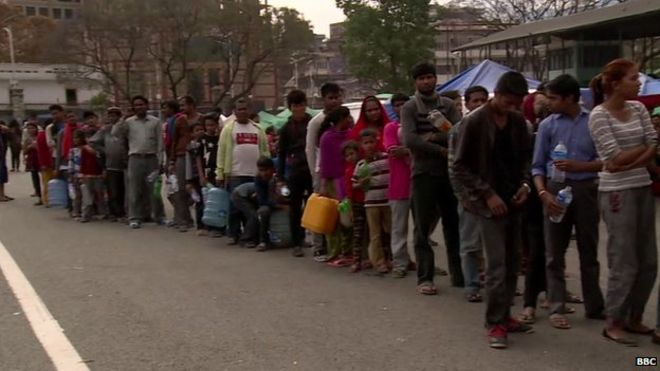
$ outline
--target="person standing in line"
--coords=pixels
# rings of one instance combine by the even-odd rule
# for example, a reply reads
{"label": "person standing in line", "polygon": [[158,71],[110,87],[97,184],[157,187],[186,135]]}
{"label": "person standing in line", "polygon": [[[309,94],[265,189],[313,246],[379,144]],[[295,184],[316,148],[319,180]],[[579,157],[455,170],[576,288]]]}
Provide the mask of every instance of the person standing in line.
{"label": "person standing in line", "polygon": [[[410,151],[402,145],[401,125],[399,119],[389,122],[385,127],[383,135],[383,143],[388,155],[390,171],[390,181],[388,195],[392,218],[391,227],[391,244],[393,269],[391,274],[395,278],[402,278],[406,276],[408,270],[411,266],[411,261],[408,251],[408,231],[410,212],[410,196],[412,165]],[[402,106],[411,99],[408,95],[396,94],[391,97],[391,103],[396,116],[400,118]]]}
{"label": "person standing in line", "polygon": [[378,134],[377,141],[378,147],[378,151],[385,152],[385,147],[383,144],[385,126],[390,122],[386,109],[375,96],[367,96],[362,103],[358,120],[355,125],[351,130],[348,139],[360,143],[362,139],[361,134],[365,129],[374,129]]}
{"label": "person standing in line", "polygon": [[195,225],[198,236],[202,236],[207,235],[208,231],[202,220],[204,209],[204,201],[202,188],[207,186],[207,182],[205,170],[204,151],[204,146],[202,142],[205,132],[205,128],[203,122],[196,122],[190,126],[191,134],[191,140],[187,147],[186,160],[185,181],[186,187],[185,187],[190,199],[194,203],[195,215]]}
{"label": "person standing in line", "polygon": [[[65,116],[66,122],[63,128],[57,133],[55,141],[56,142],[55,161],[56,176],[60,179],[69,182],[70,176],[68,172],[69,160],[69,154],[70,150],[73,146],[75,131],[79,129],[78,117],[73,111],[66,111]],[[67,208],[71,216],[73,217],[73,201],[69,196]]]}
{"label": "person standing in line", "polygon": [[[312,177],[314,192],[318,193],[320,190],[321,179],[319,173],[319,165],[320,161],[319,146],[320,130],[327,114],[343,104],[343,91],[340,86],[334,83],[325,83],[320,90],[323,103],[323,111],[310,120],[307,129],[307,133],[305,151],[308,165]],[[318,234],[313,234],[313,244],[312,248],[315,261],[320,262],[327,262],[327,253],[323,236]]]}
{"label": "person standing in line", "polygon": [[[453,163],[455,155],[456,140],[462,123],[458,122],[450,131],[449,136],[449,149],[448,153],[449,173],[449,177],[456,196],[459,201],[458,207],[459,221],[460,248],[461,266],[465,282],[464,294],[467,301],[475,303],[484,301],[480,293],[481,286],[480,271],[482,252],[483,251],[481,237],[479,231],[479,221],[478,216],[466,210],[471,210],[470,204],[470,200],[462,197],[462,191],[459,184],[456,184],[453,169]],[[469,110],[468,115],[482,106],[487,103],[488,95],[488,91],[484,88],[480,86],[474,86],[466,89],[465,98],[466,106]]]}
{"label": "person standing in line", "polygon": [[599,197],[600,210],[608,231],[607,247],[609,274],[605,305],[607,322],[602,334],[606,338],[628,346],[636,346],[636,341],[628,337],[627,333],[650,334],[654,331],[642,323],[643,314],[657,275],[657,253],[655,227],[655,202],[651,189],[651,180],[647,167],[654,160],[657,148],[657,134],[652,124],[647,110],[641,103],[632,101],[637,98],[640,86],[638,65],[625,59],[617,59],[607,64],[601,73],[592,80],[590,85],[594,94],[594,101],[597,106],[592,110],[589,121],[589,128],[599,156],[604,163],[604,169],[600,172]]}
{"label": "person standing in line", "polygon": [[[235,119],[223,128],[218,144],[217,166],[216,175],[219,185],[225,188],[231,194],[234,189],[244,183],[253,182],[257,173],[257,161],[262,156],[269,156],[268,140],[264,131],[259,125],[249,119],[250,107],[248,100],[240,99],[235,102],[234,113]],[[229,245],[236,245],[240,242],[242,218],[240,213],[235,207],[230,205],[229,220],[227,234],[231,240]]]}
{"label": "person standing in line", "polygon": [[128,141],[128,172],[129,216],[130,228],[139,229],[144,221],[149,217],[145,205],[144,198],[153,200],[153,182],[149,181],[149,178],[159,174],[162,168],[164,151],[162,129],[161,124],[157,118],[147,114],[149,102],[144,96],[134,96],[131,101],[135,115],[127,118],[121,122],[114,125],[111,131],[112,135]]}
{"label": "person standing in line", "polygon": [[36,140],[37,148],[38,161],[40,168],[40,172],[42,183],[42,203],[47,207],[49,207],[48,198],[48,183],[54,178],[54,163],[53,159],[52,148],[48,146],[47,137],[47,129],[52,122],[45,122],[42,130],[39,130]]}
{"label": "person standing in line", "polygon": [[287,104],[292,114],[279,133],[279,157],[277,175],[280,180],[286,180],[290,191],[290,224],[293,249],[292,253],[294,257],[304,257],[304,252],[302,248],[304,243],[305,231],[301,226],[303,206],[313,191],[313,182],[305,152],[308,125],[311,119],[310,115],[306,113],[307,105],[307,98],[304,92],[299,90],[293,90],[287,96]]}
{"label": "person standing in line", "polygon": [[464,286],[460,260],[459,233],[459,220],[457,210],[457,203],[448,176],[447,153],[449,128],[458,122],[461,118],[454,102],[447,98],[439,96],[436,92],[437,79],[435,65],[428,63],[421,63],[413,68],[412,73],[416,88],[415,96],[402,107],[401,120],[404,145],[411,151],[413,160],[413,180],[412,189],[415,236],[414,240],[417,265],[417,291],[424,295],[437,295],[437,289],[434,283],[435,267],[435,257],[433,249],[430,245],[429,238],[441,215],[452,285],[456,287]]}
{"label": "person standing in line", "polygon": [[[216,114],[207,114],[204,118],[205,133],[202,142],[204,149],[204,154],[205,174],[209,188],[212,187],[217,183],[216,178],[217,161],[218,145],[220,133],[220,125]],[[224,234],[224,228],[219,229],[211,226],[207,226],[211,238],[221,238]]]}
{"label": "person standing in line", "polygon": [[180,104],[182,108],[182,114],[177,116],[171,144],[167,151],[169,160],[168,174],[175,174],[179,184],[179,189],[171,196],[173,201],[174,211],[174,222],[177,226],[180,232],[187,232],[193,225],[193,221],[190,212],[190,196],[184,186],[186,179],[186,158],[187,148],[191,140],[191,130],[192,126],[202,122],[203,118],[197,111],[195,100],[190,96],[185,96],[180,99]]}
{"label": "person standing in line", "polygon": [[[589,113],[579,105],[580,89],[578,81],[570,75],[562,75],[547,83],[546,94],[552,115],[541,122],[536,137],[532,173],[538,194],[544,205],[544,222],[550,322],[553,327],[561,329],[571,328],[565,317],[566,284],[565,279],[565,255],[570,241],[573,228],[575,227],[580,261],[581,280],[586,310],[585,317],[593,319],[604,319],[604,300],[599,284],[600,267],[597,256],[598,248],[598,172],[602,166],[589,130]],[[565,187],[571,187],[574,201],[565,208],[556,201],[557,193]],[[552,156],[553,149],[561,143],[565,145],[568,151],[568,159],[553,161]],[[564,180],[553,177],[553,172],[565,172]],[[558,224],[549,218],[556,218],[563,214],[563,218]]]}
{"label": "person standing in line", "polygon": [[526,79],[519,72],[506,72],[497,82],[494,98],[487,104],[464,118],[458,134],[455,157],[453,163],[454,180],[462,194],[460,198],[470,200],[467,211],[479,215],[479,225],[487,261],[486,282],[487,306],[485,315],[490,347],[500,349],[508,347],[508,332],[531,332],[533,328],[512,318],[510,309],[514,298],[517,280],[521,226],[520,219],[521,209],[527,200],[530,190],[531,139],[526,122],[519,109],[528,88]]}
{"label": "person standing in line", "polygon": [[15,119],[10,121],[8,126],[9,128],[8,138],[9,146],[11,153],[11,172],[20,172],[21,147],[22,135],[22,131],[20,123]]}
{"label": "person standing in line", "polygon": [[30,172],[35,196],[38,197],[38,201],[33,205],[38,206],[43,205],[40,178],[39,172],[40,168],[38,160],[37,138],[39,130],[36,118],[32,117],[26,125],[26,132],[22,142],[22,149],[25,156],[25,163],[26,171]]}
{"label": "person standing in line", "polygon": [[112,135],[112,130],[114,126],[118,124],[122,116],[122,112],[120,108],[116,107],[111,107],[107,109],[107,124],[100,130],[90,138],[90,144],[94,149],[102,154],[105,161],[106,186],[108,197],[109,220],[114,222],[126,218],[125,205],[126,195],[125,176],[128,160],[128,148],[125,140],[120,139]]}
{"label": "person standing in line", "polygon": [[8,149],[6,144],[9,131],[9,128],[5,125],[3,121],[0,121],[0,202],[6,202],[14,200],[14,198],[7,196],[5,192],[5,184],[8,183],[8,170],[6,162],[6,154]]}

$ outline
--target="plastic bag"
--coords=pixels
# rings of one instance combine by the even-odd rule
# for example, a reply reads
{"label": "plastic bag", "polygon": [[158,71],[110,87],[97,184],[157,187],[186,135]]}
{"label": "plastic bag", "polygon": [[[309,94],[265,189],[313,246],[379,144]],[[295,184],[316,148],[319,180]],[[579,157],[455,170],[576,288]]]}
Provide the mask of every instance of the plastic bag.
{"label": "plastic bag", "polygon": [[346,228],[352,228],[353,224],[352,205],[350,199],[345,199],[338,204],[339,220],[341,225]]}

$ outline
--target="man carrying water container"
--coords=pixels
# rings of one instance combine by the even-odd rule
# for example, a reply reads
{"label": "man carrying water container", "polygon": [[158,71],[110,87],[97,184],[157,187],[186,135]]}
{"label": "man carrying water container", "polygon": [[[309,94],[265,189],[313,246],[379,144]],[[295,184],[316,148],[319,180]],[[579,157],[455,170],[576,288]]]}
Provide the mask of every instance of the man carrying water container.
{"label": "man carrying water container", "polygon": [[[565,312],[566,285],[565,280],[565,254],[571,238],[573,227],[575,227],[580,261],[580,267],[586,317],[593,319],[604,319],[604,304],[603,297],[599,284],[599,263],[597,258],[599,217],[598,210],[598,173],[602,168],[602,163],[598,159],[597,152],[589,131],[589,113],[579,105],[580,89],[578,81],[570,75],[562,75],[551,81],[545,88],[553,114],[540,123],[536,140],[532,168],[532,174],[545,210],[545,233],[547,278],[548,282],[548,299],[550,303],[550,322],[553,327],[560,329],[569,329],[570,325],[564,316]],[[564,197],[556,198],[559,192],[568,188],[572,194],[572,202],[567,202]]]}

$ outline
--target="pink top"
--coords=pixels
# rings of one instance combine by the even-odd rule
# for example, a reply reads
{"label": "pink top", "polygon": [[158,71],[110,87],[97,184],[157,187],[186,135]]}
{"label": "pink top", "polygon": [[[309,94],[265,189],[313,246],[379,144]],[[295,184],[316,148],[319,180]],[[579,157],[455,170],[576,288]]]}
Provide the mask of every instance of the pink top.
{"label": "pink top", "polygon": [[[388,194],[390,200],[406,200],[410,198],[411,188],[411,157],[397,158],[393,156],[389,156],[390,172],[390,182]],[[394,147],[401,146],[401,139],[400,134],[401,130],[399,121],[395,121],[387,124],[384,129],[383,139],[384,145],[388,152]]]}

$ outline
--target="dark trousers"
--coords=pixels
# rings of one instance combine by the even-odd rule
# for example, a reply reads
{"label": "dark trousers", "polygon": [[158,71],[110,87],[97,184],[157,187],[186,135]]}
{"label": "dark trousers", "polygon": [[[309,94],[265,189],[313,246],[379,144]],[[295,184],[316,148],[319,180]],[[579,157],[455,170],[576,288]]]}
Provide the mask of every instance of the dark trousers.
{"label": "dark trousers", "polygon": [[126,186],[125,179],[125,174],[123,170],[107,170],[106,175],[106,183],[108,195],[108,204],[110,215],[117,218],[121,218],[126,216],[125,207],[126,200],[125,187]]}
{"label": "dark trousers", "polygon": [[461,267],[460,250],[459,221],[457,208],[458,204],[448,178],[428,175],[416,175],[413,179],[412,205],[415,225],[414,236],[415,255],[418,267],[418,284],[428,281],[432,282],[435,274],[435,263],[434,252],[429,243],[429,237],[436,225],[438,218],[442,217],[443,232],[447,251],[449,269],[452,285],[458,287],[464,286],[464,280]]}
{"label": "dark trousers", "polygon": [[[242,229],[245,225],[246,221],[241,212],[232,204],[230,204],[230,209],[228,225],[228,237],[238,240],[240,239]],[[230,194],[235,188],[245,183],[254,182],[255,178],[250,176],[230,176],[227,180],[227,190]]]}
{"label": "dark trousers", "polygon": [[368,245],[368,230],[366,212],[364,204],[356,203],[352,203],[353,229],[353,247],[352,252],[354,258],[357,263],[360,263],[365,255],[366,250],[364,247]]}
{"label": "dark trousers", "polygon": [[565,256],[570,240],[573,228],[575,225],[580,264],[582,291],[584,298],[586,315],[598,315],[604,310],[604,299],[599,283],[599,276],[600,268],[597,256],[598,248],[599,230],[598,185],[592,180],[590,181],[570,181],[565,184],[549,183],[548,190],[554,194],[567,185],[572,186],[573,201],[566,211],[562,222],[554,223],[545,217],[545,231],[548,289],[548,296],[550,304],[550,313],[564,313],[566,285],[565,280]]}
{"label": "dark trousers", "polygon": [[36,195],[37,195],[40,199],[42,194],[41,192],[41,188],[40,175],[38,170],[31,170],[31,178],[35,194]]}
{"label": "dark trousers", "polygon": [[516,288],[519,259],[519,253],[521,226],[519,214],[515,211],[511,211],[507,216],[499,218],[490,218],[480,217],[480,231],[486,256],[486,280],[485,285],[487,297],[486,324],[490,326],[506,323],[510,317],[510,308],[514,298]]}
{"label": "dark trousers", "polygon": [[289,176],[288,181],[288,186],[291,192],[290,197],[290,226],[293,246],[302,246],[304,243],[305,235],[305,231],[301,224],[303,209],[303,204],[313,192],[312,178],[309,171],[296,171]]}
{"label": "dark trousers", "polygon": [[202,188],[199,177],[195,177],[189,181],[195,191],[196,191],[200,198],[199,202],[195,202],[195,219],[196,229],[198,230],[202,229],[206,229],[202,221],[204,210],[204,201],[202,195]]}
{"label": "dark trousers", "polygon": [[11,146],[11,161],[12,169],[18,171],[20,166],[20,159],[21,147],[19,146]]}
{"label": "dark trousers", "polygon": [[540,293],[546,291],[547,286],[546,273],[546,261],[545,257],[546,251],[544,236],[544,224],[543,205],[537,194],[534,188],[529,196],[523,222],[523,242],[528,250],[528,257],[525,278],[524,307],[537,308],[537,300]]}
{"label": "dark trousers", "polygon": [[270,220],[272,212],[271,208],[268,206],[260,206],[257,212],[259,224],[259,242],[265,244],[270,244],[270,238],[269,234],[270,228]]}
{"label": "dark trousers", "polygon": [[241,219],[245,221],[243,232],[239,240],[251,242],[257,242],[259,239],[259,224],[257,211],[259,207],[256,200],[242,197],[235,192],[232,192],[231,197],[231,204],[235,211],[240,214]]}

